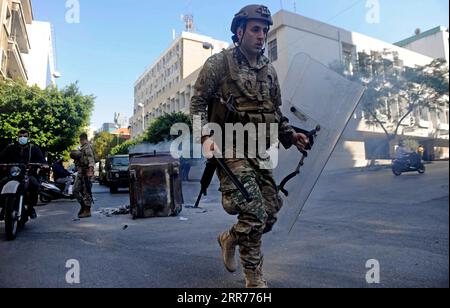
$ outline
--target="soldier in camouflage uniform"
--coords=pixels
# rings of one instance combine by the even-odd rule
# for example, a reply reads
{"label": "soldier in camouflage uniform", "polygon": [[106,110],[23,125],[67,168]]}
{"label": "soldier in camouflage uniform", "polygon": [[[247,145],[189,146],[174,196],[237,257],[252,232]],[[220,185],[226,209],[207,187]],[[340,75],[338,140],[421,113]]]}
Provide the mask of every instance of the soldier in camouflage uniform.
{"label": "soldier in camouflage uniform", "polygon": [[91,179],[94,174],[94,165],[95,167],[94,153],[92,147],[88,141],[87,135],[84,133],[80,135],[80,141],[81,147],[79,153],[73,153],[72,157],[73,157],[76,162],[77,169],[78,173],[75,180],[73,193],[77,199],[81,206],[80,212],[78,214],[78,218],[86,218],[91,217],[92,195],[91,190],[92,186]]}
{"label": "soldier in camouflage uniform", "polygon": [[[208,122],[223,123],[226,112],[221,102],[227,102],[231,95],[234,97],[234,105],[238,112],[231,119],[227,119],[227,123],[277,124],[279,128],[279,140],[286,149],[294,145],[303,151],[309,142],[305,135],[296,133],[288,123],[287,118],[283,117],[280,110],[281,102],[281,94],[277,76],[274,68],[263,54],[269,28],[273,24],[270,12],[267,7],[260,5],[251,5],[243,8],[234,18],[231,29],[235,47],[215,55],[207,60],[198,78],[191,104],[191,114],[201,116],[203,126]],[[230,230],[217,237],[222,250],[222,255],[225,266],[229,272],[236,272],[235,250],[238,245],[247,288],[267,288],[262,272],[263,258],[261,251],[261,240],[264,233],[270,232],[277,220],[277,214],[283,206],[271,171],[261,167],[265,159],[246,157],[244,159],[226,158],[225,162],[249,192],[254,201],[248,203],[222,170],[218,171],[221,187],[223,207],[227,213],[238,216],[238,221]],[[202,136],[202,144],[213,143],[211,150],[217,150],[217,145],[209,140],[210,136]]]}

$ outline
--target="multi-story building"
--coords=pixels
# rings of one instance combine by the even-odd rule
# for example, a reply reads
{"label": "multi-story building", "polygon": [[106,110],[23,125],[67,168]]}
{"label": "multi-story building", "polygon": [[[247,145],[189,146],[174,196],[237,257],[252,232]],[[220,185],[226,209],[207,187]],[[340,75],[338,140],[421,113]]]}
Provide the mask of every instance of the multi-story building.
{"label": "multi-story building", "polygon": [[37,85],[42,88],[55,83],[55,77],[58,76],[55,71],[51,24],[44,22],[34,21],[31,0],[0,0],[0,78],[18,81],[22,81],[30,85]]}
{"label": "multi-story building", "polygon": [[0,0],[0,23],[1,27],[0,34],[0,73],[1,77],[16,80],[28,81],[28,73],[23,58],[23,54],[28,54],[31,48],[27,29],[27,25],[31,25],[33,18],[31,2],[30,0]]}
{"label": "multi-story building", "polygon": [[180,36],[174,40],[168,49],[150,66],[146,70],[139,78],[136,82],[134,88],[134,115],[130,120],[130,124],[133,138],[142,134],[150,121],[155,118],[160,116],[165,113],[181,111],[185,112],[189,112],[189,103],[193,93],[193,88],[200,69],[208,58],[212,55],[221,51],[229,46],[228,43],[216,40],[209,37],[189,32],[182,32]]}
{"label": "multi-story building", "polygon": [[[410,50],[366,36],[360,33],[352,32],[339,28],[286,11],[280,11],[274,15],[274,25],[269,34],[268,45],[268,55],[277,70],[282,86],[294,57],[300,53],[304,53],[327,66],[331,66],[337,63],[345,67],[350,73],[356,64],[358,53],[363,52],[369,53],[389,50],[398,53],[399,58],[403,65],[411,67],[428,64],[435,58],[441,58],[445,49],[448,54],[448,32],[443,31],[439,26],[439,31],[430,31],[436,34],[432,48],[425,42],[420,43],[429,47],[421,49],[412,45],[412,40],[406,41],[404,46],[409,42]],[[340,168],[360,166],[366,166],[370,160],[378,158],[374,156],[374,149],[386,140],[384,132],[380,127],[373,125],[368,125],[364,113],[359,111],[352,119],[349,127],[344,134],[342,141],[335,152],[329,168]],[[400,132],[402,137],[414,139],[426,146],[429,153],[433,153],[435,158],[448,158],[449,140],[449,113],[447,104],[446,109],[439,112],[435,112],[427,110],[417,110],[413,115],[414,119],[403,122]],[[386,159],[392,151],[393,144],[387,146]],[[441,33],[447,34],[447,39],[441,39]],[[440,51],[435,53],[430,51],[436,49]],[[413,51],[423,51],[425,54]],[[410,122],[415,123],[412,128]],[[424,34],[421,38],[428,37]]]}

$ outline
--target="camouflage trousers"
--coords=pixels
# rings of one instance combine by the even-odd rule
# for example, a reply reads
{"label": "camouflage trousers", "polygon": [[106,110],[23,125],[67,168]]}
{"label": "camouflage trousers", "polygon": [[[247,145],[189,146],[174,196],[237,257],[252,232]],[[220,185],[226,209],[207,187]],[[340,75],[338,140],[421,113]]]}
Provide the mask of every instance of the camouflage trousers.
{"label": "camouflage trousers", "polygon": [[277,213],[282,209],[282,199],[278,196],[277,187],[271,170],[265,170],[260,168],[258,159],[226,159],[225,161],[228,166],[249,192],[253,200],[249,204],[222,170],[218,172],[221,186],[222,198],[222,204],[226,212],[232,215],[238,215],[238,222],[231,228],[230,232],[237,240],[239,246],[241,262],[244,268],[255,270],[262,261],[261,243],[262,235],[271,231],[277,220]]}
{"label": "camouflage trousers", "polygon": [[90,193],[89,193],[91,190],[92,184],[86,176],[84,181],[83,177],[79,174],[76,178],[74,184],[73,193],[75,197],[80,204],[82,208],[87,207],[91,208],[92,204],[92,197]]}

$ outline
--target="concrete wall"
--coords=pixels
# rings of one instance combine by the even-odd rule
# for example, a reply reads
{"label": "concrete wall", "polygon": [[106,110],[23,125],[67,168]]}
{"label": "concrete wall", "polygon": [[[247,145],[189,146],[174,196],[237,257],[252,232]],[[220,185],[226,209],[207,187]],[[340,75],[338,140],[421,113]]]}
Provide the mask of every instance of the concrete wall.
{"label": "concrete wall", "polygon": [[[182,78],[184,79],[203,66],[207,59],[214,54],[221,52],[223,48],[228,48],[228,43],[212,39],[208,37],[194,34],[190,33],[186,33],[183,42],[183,65]],[[204,42],[211,44],[213,48],[205,49],[203,45]]]}
{"label": "concrete wall", "polygon": [[274,15],[274,27],[269,35],[269,42],[276,38],[278,49],[278,60],[273,63],[277,71],[280,81],[283,82],[288,72],[290,64],[297,53],[303,53],[307,54],[317,61],[327,64],[332,62],[340,58],[339,35],[336,29],[325,24],[302,16],[284,11],[281,11]]}
{"label": "concrete wall", "polygon": [[402,47],[428,56],[434,58],[441,58],[446,59],[447,63],[449,63],[449,33],[447,29],[441,27],[439,32],[433,34],[414,41]]}
{"label": "concrete wall", "polygon": [[213,50],[203,49],[203,42],[196,41],[189,39],[183,39],[183,49],[182,72],[182,78],[185,79],[195,71],[201,67],[212,54]]}
{"label": "concrete wall", "polygon": [[381,41],[356,32],[351,32],[351,44],[355,45],[358,52],[364,51],[369,52],[372,50],[377,51],[382,51],[386,49],[390,51],[395,51],[399,53],[399,58],[403,61],[405,66],[413,67],[416,65],[426,65],[432,62],[433,58],[426,56],[422,54]]}

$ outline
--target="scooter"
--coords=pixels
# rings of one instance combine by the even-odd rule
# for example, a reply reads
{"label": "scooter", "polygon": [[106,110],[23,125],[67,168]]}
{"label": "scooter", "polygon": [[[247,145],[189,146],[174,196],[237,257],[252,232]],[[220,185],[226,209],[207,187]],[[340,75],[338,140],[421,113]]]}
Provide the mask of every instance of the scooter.
{"label": "scooter", "polygon": [[0,206],[2,209],[2,218],[5,222],[5,230],[7,241],[15,240],[17,235],[18,229],[23,228],[28,221],[28,213],[25,205],[28,201],[28,195],[27,193],[29,185],[29,171],[32,166],[42,167],[42,164],[33,164],[31,163],[27,165],[19,164],[0,164],[0,167],[5,167],[10,168],[6,184],[3,187],[0,196]]}
{"label": "scooter", "polygon": [[407,156],[393,160],[392,165],[392,171],[394,175],[399,176],[403,174],[401,173],[412,172],[418,172],[419,174],[423,174],[426,172],[426,168],[419,154],[415,153],[412,153]]}
{"label": "scooter", "polygon": [[43,204],[47,204],[55,200],[74,200],[76,199],[73,193],[73,189],[75,176],[76,175],[72,174],[72,181],[68,191],[68,194],[64,194],[65,187],[65,183],[56,183],[48,181],[42,181],[39,194],[39,199]]}

